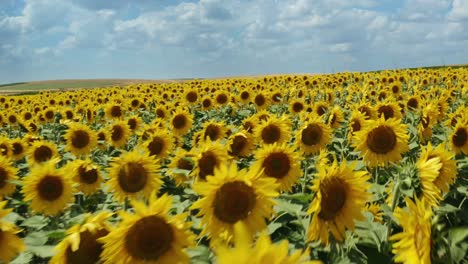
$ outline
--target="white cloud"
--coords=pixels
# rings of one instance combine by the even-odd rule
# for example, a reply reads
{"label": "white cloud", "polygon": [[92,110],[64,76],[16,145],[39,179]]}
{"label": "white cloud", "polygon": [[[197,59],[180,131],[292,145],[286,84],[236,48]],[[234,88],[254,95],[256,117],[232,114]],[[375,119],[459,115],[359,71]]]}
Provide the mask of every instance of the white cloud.
{"label": "white cloud", "polygon": [[452,6],[452,8],[448,15],[448,18],[451,20],[459,21],[460,20],[467,20],[468,18],[468,1],[464,0],[454,0]]}

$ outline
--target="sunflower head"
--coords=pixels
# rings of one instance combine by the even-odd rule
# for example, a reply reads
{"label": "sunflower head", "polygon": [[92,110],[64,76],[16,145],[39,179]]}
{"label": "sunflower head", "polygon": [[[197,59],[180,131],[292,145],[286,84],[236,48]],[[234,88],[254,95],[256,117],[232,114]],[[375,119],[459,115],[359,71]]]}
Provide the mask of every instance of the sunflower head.
{"label": "sunflower head", "polygon": [[249,155],[254,147],[253,140],[252,136],[245,131],[241,131],[230,136],[228,146],[229,144],[229,148],[228,153],[230,156],[237,157],[245,157]]}
{"label": "sunflower head", "polygon": [[110,130],[110,135],[109,140],[111,144],[115,147],[121,147],[125,146],[129,137],[131,132],[130,129],[125,121],[119,121],[111,125]]}
{"label": "sunflower head", "polygon": [[114,197],[120,202],[124,202],[126,197],[137,198],[138,196],[149,197],[152,191],[159,190],[162,183],[162,181],[158,175],[159,169],[158,161],[154,157],[149,155],[146,151],[141,151],[137,149],[124,153],[119,157],[115,158],[112,163],[109,173],[110,179],[106,182],[114,193]]}
{"label": "sunflower head", "polygon": [[76,123],[72,123],[69,127],[65,135],[65,138],[67,142],[67,149],[72,153],[76,155],[81,155],[89,153],[97,144],[97,136],[95,132],[91,130],[88,126],[82,124]]}
{"label": "sunflower head", "polygon": [[17,234],[21,232],[13,223],[7,222],[3,218],[12,212],[12,209],[4,209],[8,201],[2,201],[0,204],[0,261],[3,263],[8,263],[15,257],[20,253],[26,249],[25,245],[23,241]]}
{"label": "sunflower head", "polygon": [[83,160],[75,160],[68,164],[67,163],[67,168],[69,168],[72,173],[72,179],[78,186],[78,190],[82,191],[86,195],[90,195],[96,192],[100,189],[101,184],[103,181],[99,166],[95,164],[89,159]]}
{"label": "sunflower head", "polygon": [[260,142],[264,144],[273,144],[275,143],[280,144],[286,142],[290,138],[291,130],[291,125],[289,120],[285,116],[279,117],[272,116],[272,117],[256,126],[254,131],[256,139]]}
{"label": "sunflower head", "polygon": [[189,131],[192,126],[193,122],[193,119],[191,115],[186,111],[180,109],[175,112],[170,120],[170,125],[174,134],[181,136],[184,135]]}
{"label": "sunflower head", "polygon": [[58,157],[58,153],[57,146],[53,143],[41,140],[35,140],[37,141],[33,141],[32,145],[28,148],[27,155],[30,165],[42,164],[51,160],[57,157]]}
{"label": "sunflower head", "polygon": [[325,125],[319,116],[313,114],[307,116],[307,121],[305,121],[303,125],[296,133],[296,143],[305,154],[315,154],[326,147],[326,145],[330,143],[331,139],[332,132],[329,126]]}
{"label": "sunflower head", "polygon": [[185,221],[186,214],[170,215],[168,212],[172,204],[172,198],[166,194],[159,198],[153,193],[150,197],[148,205],[132,199],[131,203],[135,210],[135,214],[131,214],[123,211],[118,212],[123,221],[106,236],[97,240],[105,244],[101,256],[103,263],[110,264],[125,260],[129,263],[161,263],[165,264],[174,263],[184,263],[189,262],[189,258],[185,250],[188,247],[193,246],[194,236],[189,230],[191,223]]}
{"label": "sunflower head", "polygon": [[54,249],[57,253],[50,261],[51,264],[68,263],[96,263],[100,261],[100,255],[102,252],[102,242],[97,240],[107,235],[111,229],[109,225],[105,221],[113,214],[109,212],[102,212],[93,216],[87,215],[82,223],[75,225],[66,231],[67,235]]}
{"label": "sunflower head", "polygon": [[29,176],[23,179],[23,187],[22,191],[25,201],[31,201],[30,207],[33,211],[40,212],[46,215],[56,215],[65,209],[68,205],[74,201],[73,191],[74,191],[71,179],[65,175],[63,169],[56,169],[54,160],[33,168]]}
{"label": "sunflower head", "polygon": [[7,158],[3,156],[0,156],[0,197],[7,196],[11,195],[16,189],[16,185],[10,182],[12,180],[16,180],[17,178],[18,169],[14,167],[10,159]]}
{"label": "sunflower head", "polygon": [[226,166],[224,162],[220,167],[214,169],[214,176],[209,176],[205,182],[196,182],[193,188],[197,192],[203,197],[193,204],[192,209],[200,209],[199,213],[202,217],[202,222],[205,226],[201,234],[202,236],[207,234],[214,240],[230,240],[234,234],[233,229],[235,223],[242,222],[246,224],[248,228],[250,236],[266,227],[265,218],[269,218],[272,212],[273,200],[271,199],[279,194],[276,191],[277,185],[273,179],[269,178],[263,178],[258,170],[254,169],[249,171],[245,170],[237,171],[237,165],[230,163]]}
{"label": "sunflower head", "polygon": [[309,227],[308,241],[320,240],[324,244],[329,244],[329,232],[331,232],[335,240],[339,241],[343,241],[345,236],[345,229],[355,230],[354,219],[358,220],[363,219],[362,210],[370,197],[368,182],[369,176],[366,171],[355,171],[356,163],[349,165],[344,161],[339,166],[335,159],[332,165],[318,164],[318,176],[313,182],[312,191],[317,194],[308,211],[308,214],[313,214],[312,220]]}
{"label": "sunflower head", "polygon": [[391,119],[385,120],[382,116],[380,119],[367,121],[363,130],[356,132],[353,138],[354,142],[353,143],[356,150],[361,151],[361,154],[366,162],[371,166],[385,165],[389,162],[396,162],[402,159],[401,154],[409,150],[408,142],[409,137],[406,131],[406,125],[402,124],[396,119]]}
{"label": "sunflower head", "polygon": [[202,181],[206,180],[207,176],[214,175],[214,169],[222,164],[228,160],[228,155],[224,145],[218,142],[207,142],[202,144],[202,146],[198,149],[198,153],[195,158],[195,168],[192,173],[197,177],[197,180],[202,180]]}
{"label": "sunflower head", "polygon": [[279,191],[289,191],[297,181],[301,175],[300,164],[300,158],[293,148],[284,144],[280,145],[274,144],[272,145],[267,145],[255,152],[254,156],[256,160],[252,167],[255,169],[263,172],[262,174],[266,177],[275,179],[279,184]]}

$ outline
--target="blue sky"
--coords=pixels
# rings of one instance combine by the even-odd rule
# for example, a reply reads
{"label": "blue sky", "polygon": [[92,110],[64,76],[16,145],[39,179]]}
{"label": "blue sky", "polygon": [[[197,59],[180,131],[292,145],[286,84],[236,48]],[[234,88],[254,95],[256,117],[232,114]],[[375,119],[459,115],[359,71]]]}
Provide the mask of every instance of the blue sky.
{"label": "blue sky", "polygon": [[468,0],[237,0],[233,1],[211,0],[190,1],[114,0],[0,0],[0,83],[36,80],[90,78],[150,78],[204,77],[282,73],[310,73],[346,71],[362,71],[391,68],[468,63]]}

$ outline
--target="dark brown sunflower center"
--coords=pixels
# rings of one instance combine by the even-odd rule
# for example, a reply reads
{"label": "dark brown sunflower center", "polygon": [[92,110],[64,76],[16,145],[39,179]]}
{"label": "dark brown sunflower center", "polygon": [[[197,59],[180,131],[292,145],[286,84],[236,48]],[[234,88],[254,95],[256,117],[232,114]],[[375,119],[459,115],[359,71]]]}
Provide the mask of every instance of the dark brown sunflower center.
{"label": "dark brown sunflower center", "polygon": [[199,159],[198,163],[199,171],[199,175],[200,179],[205,180],[206,180],[206,177],[210,175],[214,175],[214,169],[217,164],[217,159],[214,153],[213,153],[209,151],[204,153],[203,153],[201,158]]}
{"label": "dark brown sunflower center", "polygon": [[90,142],[90,137],[87,131],[81,130],[76,130],[78,131],[74,131],[71,137],[71,142],[73,147],[80,149],[87,147]]}
{"label": "dark brown sunflower center", "polygon": [[185,170],[192,170],[193,168],[193,164],[189,159],[185,158],[182,158],[177,161],[177,168]]}
{"label": "dark brown sunflower center", "polygon": [[230,146],[230,150],[229,154],[233,156],[239,156],[247,145],[247,138],[241,135],[238,135],[234,137],[232,142]]}
{"label": "dark brown sunflower center", "polygon": [[45,113],[45,117],[50,120],[51,119],[54,117],[54,112],[52,111],[48,111]]}
{"label": "dark brown sunflower center", "polygon": [[121,140],[124,136],[124,129],[119,125],[114,125],[112,129],[111,136],[112,141],[116,142]]}
{"label": "dark brown sunflower center", "polygon": [[133,99],[131,102],[131,106],[134,107],[138,107],[140,103],[138,99]]}
{"label": "dark brown sunflower center", "polygon": [[157,117],[160,118],[165,118],[165,111],[161,109],[157,109],[156,112]]}
{"label": "dark brown sunflower center", "polygon": [[279,140],[281,136],[281,132],[280,128],[277,125],[271,124],[269,125],[268,125],[262,129],[261,134],[262,140],[267,144],[272,144],[278,141],[280,141]]}
{"label": "dark brown sunflower center", "polygon": [[253,209],[255,205],[256,201],[256,196],[253,188],[240,181],[236,181],[223,184],[217,191],[213,202],[214,214],[218,219],[224,222],[228,223],[233,224],[240,220],[247,218]]}
{"label": "dark brown sunflower center", "polygon": [[468,137],[467,129],[461,127],[457,129],[452,138],[452,140],[453,144],[457,147],[461,147],[467,143]]}
{"label": "dark brown sunflower center", "polygon": [[185,127],[186,126],[187,120],[185,116],[181,114],[179,114],[174,117],[172,121],[172,125],[173,125],[175,129],[181,129]]}
{"label": "dark brown sunflower center", "polygon": [[388,119],[394,117],[394,111],[392,107],[387,105],[383,105],[378,108],[379,117],[383,114],[385,119]]}
{"label": "dark brown sunflower center", "polygon": [[382,125],[373,129],[368,135],[366,141],[368,148],[373,152],[379,154],[385,154],[391,151],[395,148],[397,142],[397,138],[394,130],[390,127]]}
{"label": "dark brown sunflower center", "polygon": [[41,179],[37,186],[37,190],[39,195],[43,200],[52,201],[56,200],[57,199],[62,195],[64,187],[63,185],[63,181],[60,176],[47,175]]}
{"label": "dark brown sunflower center", "polygon": [[325,106],[318,106],[317,109],[317,114],[320,116],[324,115],[326,113],[327,109]]}
{"label": "dark brown sunflower center", "polygon": [[148,171],[141,164],[134,162],[130,162],[121,167],[118,174],[118,179],[120,187],[126,192],[131,193],[135,193],[141,191],[146,185],[148,178]]}
{"label": "dark brown sunflower center", "polygon": [[24,120],[26,120],[26,121],[31,119],[32,118],[32,114],[30,112],[26,112],[24,115]]}
{"label": "dark brown sunflower center", "polygon": [[302,138],[302,143],[308,146],[312,146],[318,144],[320,141],[322,137],[322,130],[320,126],[316,124],[311,124],[306,127],[306,128],[302,130],[301,134]]}
{"label": "dark brown sunflower center", "polygon": [[130,118],[132,119],[129,119],[127,123],[129,126],[131,130],[132,130],[136,129],[137,125],[137,120],[134,118]]}
{"label": "dark brown sunflower center", "polygon": [[10,115],[8,118],[9,122],[12,124],[13,124],[17,122],[17,117],[14,115]]}
{"label": "dark brown sunflower center", "polygon": [[165,144],[164,140],[159,137],[153,137],[152,141],[148,144],[148,149],[150,153],[150,156],[156,156],[161,154],[161,153],[164,148]]}
{"label": "dark brown sunflower center", "polygon": [[304,105],[300,102],[295,102],[292,107],[293,111],[296,113],[300,112],[304,109]]}
{"label": "dark brown sunflower center", "polygon": [[418,106],[419,104],[417,99],[415,98],[410,98],[407,103],[407,106],[414,109],[418,108]]}
{"label": "dark brown sunflower center", "polygon": [[193,103],[197,101],[198,96],[196,92],[194,91],[189,91],[191,92],[187,93],[186,98],[187,101],[191,103]]}
{"label": "dark brown sunflower center", "polygon": [[371,109],[369,107],[365,106],[362,106],[358,108],[358,111],[365,115],[367,119],[371,118]]}
{"label": "dark brown sunflower center", "polygon": [[96,240],[107,235],[108,231],[104,229],[99,229],[93,234],[87,230],[80,233],[80,241],[78,249],[76,251],[72,251],[71,246],[68,246],[66,253],[66,264],[85,264],[98,263],[100,259],[100,255],[102,251],[102,244]]}
{"label": "dark brown sunflower center", "polygon": [[351,123],[352,132],[356,132],[361,130],[361,124],[359,120],[352,120]]}
{"label": "dark brown sunflower center", "polygon": [[262,94],[258,94],[260,95],[255,96],[254,101],[257,106],[262,106],[266,103],[266,99]]}
{"label": "dark brown sunflower center", "polygon": [[209,99],[204,99],[202,102],[203,107],[205,108],[209,108],[212,104],[211,100]]}
{"label": "dark brown sunflower center", "polygon": [[248,92],[244,91],[243,91],[240,96],[242,100],[247,100],[250,96],[250,94]]}
{"label": "dark brown sunflower center", "polygon": [[153,215],[142,218],[132,225],[125,236],[125,248],[129,255],[139,260],[150,261],[156,261],[168,251],[170,250],[175,239],[173,230],[171,225],[166,222],[165,220],[158,216]]}
{"label": "dark brown sunflower center", "polygon": [[8,175],[8,173],[4,168],[0,167],[0,189],[4,187],[7,183]]}
{"label": "dark brown sunflower center", "polygon": [[112,117],[118,117],[122,116],[122,110],[120,106],[115,105],[111,107],[110,113]]}
{"label": "dark brown sunflower center", "polygon": [[53,152],[48,146],[42,145],[44,146],[40,146],[34,150],[34,160],[37,162],[44,162],[51,159],[53,154]]}
{"label": "dark brown sunflower center", "polygon": [[205,130],[204,137],[205,140],[208,136],[210,139],[210,140],[215,141],[218,139],[219,139],[220,135],[221,132],[219,127],[217,125],[211,124],[210,125],[209,124]]}
{"label": "dark brown sunflower center", "polygon": [[96,182],[98,178],[98,173],[97,169],[92,168],[94,169],[87,170],[85,167],[81,166],[82,167],[79,167],[78,171],[80,179],[80,181],[86,184],[92,184]]}
{"label": "dark brown sunflower center", "polygon": [[347,196],[345,183],[341,179],[337,178],[330,178],[322,181],[320,185],[321,201],[321,208],[318,216],[325,221],[334,219],[334,217],[338,214],[345,204]]}
{"label": "dark brown sunflower center", "polygon": [[65,115],[67,119],[72,119],[74,116],[73,112],[69,110],[65,112]]}
{"label": "dark brown sunflower center", "polygon": [[247,132],[251,133],[253,129],[253,127],[254,127],[252,122],[248,121],[247,121],[243,124],[243,127]]}
{"label": "dark brown sunflower center", "polygon": [[216,98],[216,102],[219,104],[224,104],[228,101],[228,97],[224,94],[219,94]]}
{"label": "dark brown sunflower center", "polygon": [[270,154],[269,154],[265,160],[263,162],[262,167],[264,168],[264,172],[267,176],[272,177],[279,179],[280,179],[287,176],[290,170],[291,166],[291,161],[286,153],[280,152],[275,152]]}

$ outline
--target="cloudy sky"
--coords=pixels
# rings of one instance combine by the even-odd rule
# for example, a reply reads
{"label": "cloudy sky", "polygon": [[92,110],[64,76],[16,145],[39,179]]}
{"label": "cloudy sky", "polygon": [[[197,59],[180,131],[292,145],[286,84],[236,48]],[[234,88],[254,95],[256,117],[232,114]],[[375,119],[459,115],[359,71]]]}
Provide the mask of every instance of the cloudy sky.
{"label": "cloudy sky", "polygon": [[236,0],[232,1],[212,0],[188,1],[131,0],[0,0],[0,83],[34,80],[82,78],[152,78],[203,77],[273,73],[288,73],[358,71],[417,66],[468,63],[468,0]]}

